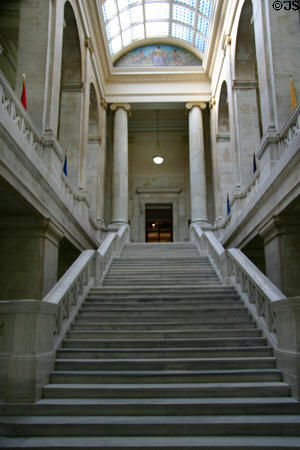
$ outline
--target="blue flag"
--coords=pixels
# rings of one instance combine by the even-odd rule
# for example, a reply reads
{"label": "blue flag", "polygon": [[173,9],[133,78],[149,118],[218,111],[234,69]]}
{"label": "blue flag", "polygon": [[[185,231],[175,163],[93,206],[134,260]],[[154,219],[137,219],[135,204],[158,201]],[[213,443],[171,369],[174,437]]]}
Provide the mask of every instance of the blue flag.
{"label": "blue flag", "polygon": [[255,173],[257,169],[256,160],[255,153],[253,153],[253,173]]}
{"label": "blue flag", "polygon": [[67,176],[67,154],[65,154],[64,164],[63,167],[63,171],[66,176]]}
{"label": "blue flag", "polygon": [[228,216],[231,212],[230,203],[229,199],[229,195],[227,193],[227,214]]}

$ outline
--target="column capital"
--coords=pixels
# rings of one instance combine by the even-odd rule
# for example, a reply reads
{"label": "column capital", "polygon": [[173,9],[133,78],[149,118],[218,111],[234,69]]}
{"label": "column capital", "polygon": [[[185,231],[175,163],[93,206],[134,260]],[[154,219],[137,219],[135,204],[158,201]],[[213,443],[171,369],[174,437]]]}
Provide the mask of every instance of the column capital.
{"label": "column capital", "polygon": [[105,99],[103,98],[102,97],[100,103],[104,110],[107,110],[108,106],[108,105]]}
{"label": "column capital", "polygon": [[198,108],[205,110],[207,106],[205,102],[189,102],[185,104],[186,108],[186,109],[190,110],[195,106],[200,107]]}
{"label": "column capital", "polygon": [[126,103],[112,103],[111,105],[110,103],[110,108],[112,111],[116,111],[119,108],[121,108],[128,112],[132,109],[131,108],[130,104]]}

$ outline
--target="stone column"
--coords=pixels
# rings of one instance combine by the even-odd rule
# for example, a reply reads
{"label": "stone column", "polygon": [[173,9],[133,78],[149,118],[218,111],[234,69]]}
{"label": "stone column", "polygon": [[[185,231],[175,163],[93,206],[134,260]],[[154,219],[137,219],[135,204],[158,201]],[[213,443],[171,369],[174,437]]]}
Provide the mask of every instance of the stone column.
{"label": "stone column", "polygon": [[296,217],[290,216],[274,217],[261,229],[260,234],[263,237],[264,245],[266,272],[267,277],[288,297],[292,297],[296,295],[300,292],[300,280],[299,276],[300,262],[300,242],[299,238],[300,232],[300,224]]}
{"label": "stone column", "polygon": [[0,298],[4,300],[30,299],[39,300],[43,298],[54,285],[57,281],[58,263],[58,254],[59,244],[64,232],[48,219],[38,219],[31,217],[19,217],[15,219],[3,219],[0,224],[0,270],[1,274],[0,281]]}
{"label": "stone column", "polygon": [[127,224],[128,222],[128,111],[130,111],[130,104],[125,104],[117,103],[111,105],[111,109],[115,111],[114,122],[113,162],[112,203],[112,218],[111,223],[116,225]]}
{"label": "stone column", "polygon": [[203,122],[201,110],[206,108],[206,103],[195,103],[191,102],[186,104],[186,107],[189,111],[189,145],[190,167],[190,180],[191,202],[191,223],[207,223],[207,210],[206,187],[205,159],[204,150]]}
{"label": "stone column", "polygon": [[105,202],[104,204],[105,192],[105,180],[106,158],[106,134],[107,118],[106,114],[107,108],[107,104],[104,99],[101,100],[100,115],[100,135],[101,139],[100,150],[98,155],[99,159],[99,165],[98,182],[96,203],[97,219],[98,224],[104,224],[104,210]]}

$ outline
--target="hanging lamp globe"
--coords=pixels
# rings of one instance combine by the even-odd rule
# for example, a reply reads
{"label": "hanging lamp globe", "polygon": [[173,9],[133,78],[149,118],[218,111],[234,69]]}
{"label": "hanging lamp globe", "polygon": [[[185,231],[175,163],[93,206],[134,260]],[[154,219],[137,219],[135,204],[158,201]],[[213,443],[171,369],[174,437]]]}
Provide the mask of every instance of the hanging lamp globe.
{"label": "hanging lamp globe", "polygon": [[159,165],[163,163],[164,162],[164,158],[162,156],[158,155],[157,155],[152,158],[152,159],[155,164]]}

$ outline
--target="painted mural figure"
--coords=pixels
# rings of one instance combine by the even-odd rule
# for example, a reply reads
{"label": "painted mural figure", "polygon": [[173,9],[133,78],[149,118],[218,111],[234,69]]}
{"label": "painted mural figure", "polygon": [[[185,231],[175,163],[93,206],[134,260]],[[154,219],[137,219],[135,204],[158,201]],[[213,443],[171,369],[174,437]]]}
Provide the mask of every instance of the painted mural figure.
{"label": "painted mural figure", "polygon": [[170,64],[178,65],[182,65],[182,60],[180,56],[178,54],[176,49],[175,49],[170,53],[171,61],[170,59]]}
{"label": "painted mural figure", "polygon": [[135,59],[135,63],[143,63],[145,60],[147,58],[142,49],[140,49],[138,54],[136,55]]}
{"label": "painted mural figure", "polygon": [[154,66],[166,66],[167,64],[166,60],[165,62],[164,52],[161,50],[160,45],[156,45],[158,46],[153,50],[152,55],[152,62]]}

